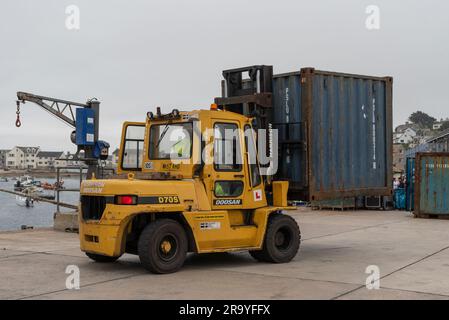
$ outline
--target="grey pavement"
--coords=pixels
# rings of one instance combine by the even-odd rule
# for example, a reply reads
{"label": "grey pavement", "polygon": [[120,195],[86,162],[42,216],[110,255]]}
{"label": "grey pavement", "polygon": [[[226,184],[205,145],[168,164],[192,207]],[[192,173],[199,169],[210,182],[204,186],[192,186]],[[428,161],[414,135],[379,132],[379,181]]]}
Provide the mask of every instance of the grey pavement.
{"label": "grey pavement", "polygon": [[[45,229],[0,233],[0,299],[449,299],[449,220],[417,219],[406,213],[394,211],[313,211],[303,207],[291,213],[299,223],[303,239],[300,252],[292,262],[285,264],[271,264],[255,262],[246,252],[202,255],[190,254],[182,270],[175,274],[163,275],[150,274],[141,267],[137,256],[125,255],[113,264],[99,264],[91,261],[79,250],[78,235]],[[77,265],[80,270],[80,290],[66,290],[67,265]],[[381,277],[379,290],[368,290],[365,285],[368,275],[365,270],[371,264],[379,267]]]}

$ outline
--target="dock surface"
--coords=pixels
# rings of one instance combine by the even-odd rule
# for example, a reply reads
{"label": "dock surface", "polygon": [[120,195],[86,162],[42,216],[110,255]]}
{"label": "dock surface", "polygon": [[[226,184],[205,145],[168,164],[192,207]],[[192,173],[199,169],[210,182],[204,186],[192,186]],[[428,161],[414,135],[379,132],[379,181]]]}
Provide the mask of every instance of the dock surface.
{"label": "dock surface", "polygon": [[[299,223],[302,233],[302,242],[300,252],[294,260],[287,264],[256,263],[246,252],[225,254],[189,255],[184,267],[178,273],[166,275],[156,275],[146,272],[141,266],[137,256],[125,255],[113,264],[101,264],[90,261],[79,249],[78,234],[59,232],[49,229],[42,229],[0,233],[0,299],[324,299],[449,299],[449,220],[417,219],[406,213],[395,211],[311,211],[307,209],[300,209],[291,214]],[[65,273],[67,265],[77,265],[80,271],[80,290],[67,290],[65,281],[69,275]],[[368,290],[365,285],[368,275],[365,271],[370,264],[378,266],[381,277],[379,290]]]}

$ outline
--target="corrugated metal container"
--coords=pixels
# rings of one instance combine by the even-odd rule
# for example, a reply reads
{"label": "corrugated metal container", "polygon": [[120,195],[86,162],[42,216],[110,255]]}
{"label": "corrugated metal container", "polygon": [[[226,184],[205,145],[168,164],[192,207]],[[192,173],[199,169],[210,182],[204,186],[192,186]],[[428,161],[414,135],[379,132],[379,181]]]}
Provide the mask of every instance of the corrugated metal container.
{"label": "corrugated metal container", "polygon": [[448,152],[449,148],[449,140],[447,141],[429,142],[421,144],[413,148],[406,150],[405,155],[406,157],[413,158],[415,157],[417,153],[422,152],[420,153],[429,152]]}
{"label": "corrugated metal container", "polygon": [[416,216],[431,215],[449,215],[449,153],[417,153],[415,165],[415,200],[414,213]]}
{"label": "corrugated metal container", "polygon": [[415,158],[417,153],[421,152],[428,152],[432,151],[430,149],[431,146],[427,143],[423,143],[411,148],[406,150],[405,153],[405,157],[408,158]]}
{"label": "corrugated metal container", "polygon": [[415,176],[415,158],[406,158],[406,210],[409,211],[413,211],[414,209],[414,198]]}
{"label": "corrugated metal container", "polygon": [[280,149],[278,178],[289,179],[291,190],[310,200],[317,200],[367,195],[365,196],[391,195],[392,169],[392,77],[377,77],[321,71],[310,68],[305,68],[298,72],[275,75],[273,81],[273,101],[274,127],[278,128]]}

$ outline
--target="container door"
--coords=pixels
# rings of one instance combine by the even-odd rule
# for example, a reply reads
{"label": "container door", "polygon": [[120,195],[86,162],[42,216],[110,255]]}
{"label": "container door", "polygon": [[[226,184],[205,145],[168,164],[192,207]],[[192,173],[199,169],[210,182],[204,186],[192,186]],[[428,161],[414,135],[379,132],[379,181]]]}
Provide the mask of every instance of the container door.
{"label": "container door", "polygon": [[306,109],[308,128],[308,165],[310,200],[330,199],[363,195],[371,196],[392,195],[392,124],[391,105],[392,83],[391,78],[382,78],[351,75],[308,69],[303,69],[301,77],[302,93],[302,106]]}
{"label": "container door", "polygon": [[406,163],[406,210],[409,211],[413,211],[414,207],[414,198],[415,176],[415,158],[407,158]]}
{"label": "container door", "polygon": [[416,194],[415,211],[418,215],[422,214],[439,215],[449,215],[449,155],[446,153],[427,153],[419,154],[418,152],[416,160],[417,179],[416,180],[415,190]]}

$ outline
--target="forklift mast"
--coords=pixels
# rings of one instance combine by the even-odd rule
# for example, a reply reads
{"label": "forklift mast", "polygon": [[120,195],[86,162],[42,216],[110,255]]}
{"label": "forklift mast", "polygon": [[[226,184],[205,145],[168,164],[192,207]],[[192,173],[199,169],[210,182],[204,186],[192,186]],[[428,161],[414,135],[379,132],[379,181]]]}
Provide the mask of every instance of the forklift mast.
{"label": "forklift mast", "polygon": [[[272,91],[273,67],[264,65],[253,66],[224,70],[223,73],[224,80],[222,82],[222,97],[215,98],[215,102],[219,109],[227,110],[255,118],[257,122],[258,129],[268,129],[269,125],[272,121]],[[246,74],[249,78],[243,78]]]}
{"label": "forklift mast", "polygon": [[[273,67],[265,65],[254,65],[240,68],[225,70],[222,72],[224,79],[222,82],[222,97],[215,98],[215,103],[219,109],[235,112],[249,117],[253,118],[253,129],[265,129],[265,136],[261,137],[262,132],[257,132],[257,138],[259,141],[262,137],[266,141],[272,141],[270,136],[272,131],[273,123],[272,89],[273,73]],[[267,155],[273,155],[271,143],[265,143],[265,150],[258,150],[263,152]],[[260,167],[268,168],[270,164],[262,164],[261,162]],[[271,180],[264,179],[268,186]]]}

